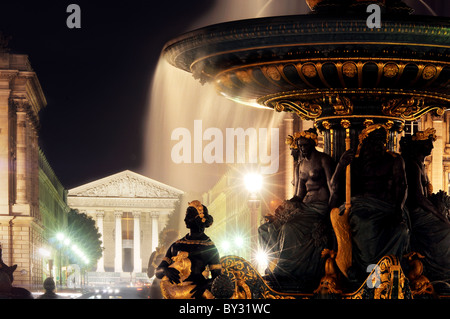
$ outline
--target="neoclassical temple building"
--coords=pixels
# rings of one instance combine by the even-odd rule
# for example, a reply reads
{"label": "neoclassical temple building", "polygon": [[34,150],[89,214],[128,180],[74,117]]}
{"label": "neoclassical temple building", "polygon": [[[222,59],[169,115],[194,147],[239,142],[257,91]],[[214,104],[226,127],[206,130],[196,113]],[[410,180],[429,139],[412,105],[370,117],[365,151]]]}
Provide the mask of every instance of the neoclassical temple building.
{"label": "neoclassical temple building", "polygon": [[183,192],[177,189],[131,171],[127,170],[69,190],[68,197],[69,206],[92,217],[95,221],[102,238],[104,252],[102,257],[98,262],[96,272],[88,273],[88,285],[118,284],[133,281],[147,281],[146,269],[150,255],[158,245],[159,234],[165,227]]}

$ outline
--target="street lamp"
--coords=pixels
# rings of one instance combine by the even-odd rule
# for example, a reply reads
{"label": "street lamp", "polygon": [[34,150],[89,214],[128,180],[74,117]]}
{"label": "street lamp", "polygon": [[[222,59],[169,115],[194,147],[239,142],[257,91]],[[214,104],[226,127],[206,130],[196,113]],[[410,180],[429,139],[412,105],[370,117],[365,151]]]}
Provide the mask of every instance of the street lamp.
{"label": "street lamp", "polygon": [[256,173],[250,173],[244,176],[244,181],[245,185],[250,194],[248,201],[248,206],[250,211],[251,229],[251,245],[252,257],[253,261],[255,258],[256,249],[258,245],[258,238],[257,234],[258,230],[258,214],[260,206],[260,201],[257,196],[257,193],[262,189],[263,179],[261,175]]}
{"label": "street lamp", "polygon": [[248,173],[250,174],[245,175],[244,180],[245,185],[247,189],[251,194],[255,194],[261,190],[263,181],[262,175],[255,173]]}
{"label": "street lamp", "polygon": [[67,238],[66,237],[63,233],[60,232],[56,234],[56,238],[59,242],[60,243],[59,248],[59,283],[61,289],[63,285],[62,280],[62,246],[67,242]]}

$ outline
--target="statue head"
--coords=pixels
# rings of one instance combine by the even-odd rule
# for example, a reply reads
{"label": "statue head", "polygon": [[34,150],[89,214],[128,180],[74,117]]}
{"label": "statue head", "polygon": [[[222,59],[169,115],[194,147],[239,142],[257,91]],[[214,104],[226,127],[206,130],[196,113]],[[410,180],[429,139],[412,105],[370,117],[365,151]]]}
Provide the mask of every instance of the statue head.
{"label": "statue head", "polygon": [[360,155],[367,156],[375,156],[383,154],[387,149],[387,144],[389,140],[388,128],[382,124],[372,124],[367,127],[360,133],[359,138],[359,143],[356,155],[358,158]]}
{"label": "statue head", "polygon": [[402,137],[400,144],[400,148],[402,156],[407,156],[412,157],[420,155],[425,156],[425,157],[431,154],[432,149],[434,148],[433,143],[436,139],[436,130],[433,128],[429,128],[424,131],[419,131],[413,134],[412,136],[410,135]]}
{"label": "statue head", "polygon": [[188,228],[194,231],[199,231],[203,232],[205,228],[211,226],[213,222],[213,216],[209,215],[207,207],[201,204],[201,202],[197,200],[188,203],[189,205],[186,211],[186,215],[184,220],[187,228]]}
{"label": "statue head", "polygon": [[437,140],[436,131],[434,128],[429,128],[424,131],[419,131],[413,134],[412,139],[412,140],[416,146],[418,152],[419,152],[425,156],[426,156],[430,155],[434,147],[433,146],[433,142]]}
{"label": "statue head", "polygon": [[296,145],[302,157],[307,158],[309,159],[316,146],[318,145],[318,136],[317,132],[315,128],[312,128],[299,133],[296,133],[294,136],[296,141]]}

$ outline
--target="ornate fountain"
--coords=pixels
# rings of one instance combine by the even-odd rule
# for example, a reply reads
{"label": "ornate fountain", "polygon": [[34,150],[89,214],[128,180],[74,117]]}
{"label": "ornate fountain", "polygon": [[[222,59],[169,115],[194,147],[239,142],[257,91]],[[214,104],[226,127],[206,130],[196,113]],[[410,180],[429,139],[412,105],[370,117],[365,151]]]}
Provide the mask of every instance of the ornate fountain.
{"label": "ornate fountain", "polygon": [[[213,85],[221,95],[240,104],[272,109],[277,112],[296,113],[301,119],[314,121],[314,126],[324,134],[324,152],[338,161],[344,150],[358,146],[358,136],[365,127],[374,124],[383,124],[390,130],[389,149],[395,150],[398,143],[398,134],[402,132],[406,122],[415,121],[430,111],[439,117],[450,107],[450,20],[446,18],[412,15],[412,10],[402,2],[397,0],[373,1],[317,1],[306,1],[312,10],[311,14],[235,21],[210,26],[187,33],[167,43],[163,51],[166,59],[174,66],[190,73],[202,83]],[[313,296],[280,293],[264,285],[248,264],[235,258],[225,258],[224,263],[235,282],[242,282],[242,277],[249,276],[253,290],[258,290],[258,297],[277,298]],[[398,260],[387,257],[381,261],[386,272],[385,282],[389,282],[390,288],[384,291],[384,298],[407,298],[410,294]],[[366,10],[369,4],[377,4],[381,10],[381,28],[369,28],[367,21],[369,14]],[[365,289],[346,295],[350,298],[358,298],[368,293]],[[395,289],[397,296],[388,295]]]}

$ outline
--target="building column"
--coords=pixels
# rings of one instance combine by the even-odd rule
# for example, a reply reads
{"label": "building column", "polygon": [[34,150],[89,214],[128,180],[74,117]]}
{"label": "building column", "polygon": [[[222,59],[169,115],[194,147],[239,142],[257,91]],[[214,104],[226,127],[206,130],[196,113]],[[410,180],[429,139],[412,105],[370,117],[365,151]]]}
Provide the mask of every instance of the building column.
{"label": "building column", "polygon": [[115,268],[114,272],[123,272],[123,268],[122,265],[123,265],[122,254],[122,212],[117,212],[117,211],[113,214],[115,214]]}
{"label": "building column", "polygon": [[141,238],[140,233],[141,233],[140,228],[140,220],[141,212],[133,212],[134,222],[134,235],[133,242],[134,254],[133,252],[134,260],[134,272],[137,273],[143,272],[142,271],[141,248],[140,241]]}
{"label": "building column", "polygon": [[16,204],[27,204],[27,186],[26,182],[27,174],[27,153],[26,155],[27,145],[26,133],[27,127],[27,116],[24,104],[24,102],[16,102],[17,106],[17,120],[16,125],[17,129],[16,150]]}
{"label": "building column", "polygon": [[[98,212],[96,213],[97,221],[97,227],[100,234],[100,239],[102,242],[101,247],[104,248],[103,240],[104,228],[103,224],[104,212]],[[104,265],[104,255],[102,252],[102,257],[98,260],[97,265],[97,272],[105,272]]]}
{"label": "building column", "polygon": [[159,219],[159,212],[151,212],[152,224],[152,241],[151,245],[152,249],[151,250],[152,252],[155,251],[159,244],[159,231],[158,227]]}

